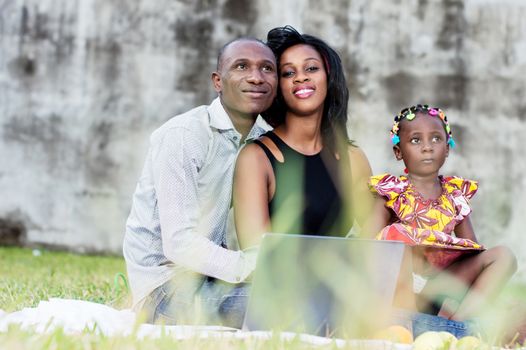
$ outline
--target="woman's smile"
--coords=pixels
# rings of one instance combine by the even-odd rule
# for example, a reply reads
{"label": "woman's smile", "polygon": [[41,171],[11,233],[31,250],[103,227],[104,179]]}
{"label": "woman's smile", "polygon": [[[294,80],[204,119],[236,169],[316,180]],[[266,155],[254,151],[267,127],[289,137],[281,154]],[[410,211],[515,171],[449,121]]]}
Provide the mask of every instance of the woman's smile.
{"label": "woman's smile", "polygon": [[294,95],[300,98],[308,98],[314,94],[315,90],[315,88],[311,86],[302,86],[304,85],[296,87],[293,91]]}

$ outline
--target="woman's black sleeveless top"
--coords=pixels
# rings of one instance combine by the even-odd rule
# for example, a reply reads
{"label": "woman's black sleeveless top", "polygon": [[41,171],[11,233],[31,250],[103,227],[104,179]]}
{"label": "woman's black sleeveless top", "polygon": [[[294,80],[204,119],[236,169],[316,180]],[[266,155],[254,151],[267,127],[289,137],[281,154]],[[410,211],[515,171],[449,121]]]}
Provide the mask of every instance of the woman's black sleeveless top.
{"label": "woman's black sleeveless top", "polygon": [[343,203],[339,189],[341,189],[340,183],[339,162],[334,155],[324,149],[320,153],[313,155],[304,155],[292,149],[273,132],[269,131],[263,135],[269,137],[283,154],[284,162],[279,162],[265,145],[259,140],[253,141],[262,148],[270,161],[276,180],[275,195],[269,203],[269,212],[273,232],[312,235],[337,236],[345,236],[351,227],[343,227],[348,220],[342,220],[343,212]]}

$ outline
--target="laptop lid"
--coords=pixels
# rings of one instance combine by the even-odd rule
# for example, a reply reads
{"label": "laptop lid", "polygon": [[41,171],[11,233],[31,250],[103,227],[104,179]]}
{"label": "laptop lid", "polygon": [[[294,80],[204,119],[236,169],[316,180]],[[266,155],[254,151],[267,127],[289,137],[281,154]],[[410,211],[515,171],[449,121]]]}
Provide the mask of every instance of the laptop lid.
{"label": "laptop lid", "polygon": [[280,234],[266,234],[262,240],[254,274],[243,327],[244,330],[266,330],[289,331],[327,336],[350,337],[356,338],[370,334],[373,328],[379,329],[388,322],[405,249],[404,243],[399,242],[330,237]]}

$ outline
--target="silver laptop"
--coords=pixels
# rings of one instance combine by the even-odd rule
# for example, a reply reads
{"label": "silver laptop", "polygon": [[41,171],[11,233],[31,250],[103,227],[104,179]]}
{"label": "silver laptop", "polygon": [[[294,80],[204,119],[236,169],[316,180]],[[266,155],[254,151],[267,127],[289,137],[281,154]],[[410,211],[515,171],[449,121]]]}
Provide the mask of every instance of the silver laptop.
{"label": "silver laptop", "polygon": [[326,336],[351,337],[362,337],[390,322],[391,309],[398,281],[402,271],[409,273],[411,267],[401,268],[402,260],[410,256],[404,244],[400,242],[313,236],[278,234],[266,234],[262,239],[243,326],[244,330],[264,330],[289,331]]}

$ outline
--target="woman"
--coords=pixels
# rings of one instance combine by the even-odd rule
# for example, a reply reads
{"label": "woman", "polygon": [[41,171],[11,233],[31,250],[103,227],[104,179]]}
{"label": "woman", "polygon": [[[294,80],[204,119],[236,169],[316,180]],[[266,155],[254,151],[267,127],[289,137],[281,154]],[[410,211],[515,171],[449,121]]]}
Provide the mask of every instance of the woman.
{"label": "woman", "polygon": [[234,183],[234,215],[240,246],[243,250],[258,245],[264,232],[296,233],[316,235],[334,235],[345,236],[352,227],[354,219],[361,221],[368,208],[351,204],[360,202],[369,196],[366,184],[371,172],[369,163],[364,153],[350,141],[347,132],[347,113],[348,91],[341,61],[337,53],[320,39],[306,34],[299,34],[292,26],[273,28],[267,35],[267,43],[276,56],[278,65],[279,87],[277,96],[272,106],[263,116],[275,129],[243,149],[237,159]]}

